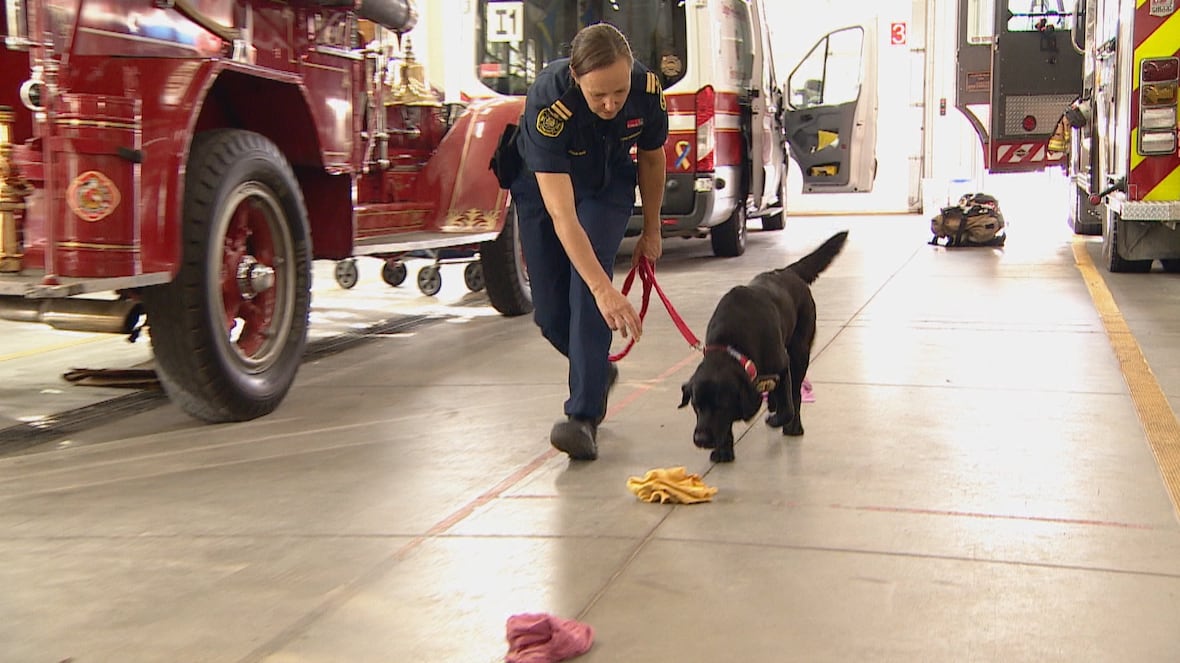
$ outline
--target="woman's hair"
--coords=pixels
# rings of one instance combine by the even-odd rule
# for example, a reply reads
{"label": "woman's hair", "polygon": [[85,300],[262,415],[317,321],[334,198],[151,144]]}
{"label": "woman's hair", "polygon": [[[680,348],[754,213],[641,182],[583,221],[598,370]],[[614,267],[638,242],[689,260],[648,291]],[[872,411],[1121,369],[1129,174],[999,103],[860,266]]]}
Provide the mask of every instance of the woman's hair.
{"label": "woman's hair", "polygon": [[597,23],[581,29],[573,39],[571,45],[570,66],[575,75],[582,76],[596,70],[611,66],[621,58],[626,58],[629,62],[633,60],[633,55],[625,36],[615,27],[606,23]]}

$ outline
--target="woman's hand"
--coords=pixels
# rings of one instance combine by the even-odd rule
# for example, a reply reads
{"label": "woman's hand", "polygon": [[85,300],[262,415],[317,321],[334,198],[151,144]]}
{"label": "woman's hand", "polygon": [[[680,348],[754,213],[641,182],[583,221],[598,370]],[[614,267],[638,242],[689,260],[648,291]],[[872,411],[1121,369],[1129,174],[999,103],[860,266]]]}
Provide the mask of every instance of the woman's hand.
{"label": "woman's hand", "polygon": [[637,241],[632,256],[632,268],[637,265],[641,257],[646,258],[653,266],[659,260],[662,255],[662,235],[660,231],[653,232],[645,230],[641,235]]}
{"label": "woman's hand", "polygon": [[642,321],[629,301],[621,292],[612,286],[608,286],[600,293],[595,293],[596,303],[603,318],[610,329],[621,333],[624,338],[633,338],[638,341],[642,333]]}

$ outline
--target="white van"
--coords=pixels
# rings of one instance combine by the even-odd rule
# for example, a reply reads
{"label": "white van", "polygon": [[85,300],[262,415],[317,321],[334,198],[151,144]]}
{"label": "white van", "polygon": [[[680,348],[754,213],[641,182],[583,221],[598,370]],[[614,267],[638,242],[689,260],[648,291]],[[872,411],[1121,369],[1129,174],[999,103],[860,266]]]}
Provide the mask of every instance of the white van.
{"label": "white van", "polygon": [[[875,173],[876,41],[872,27],[855,26],[826,34],[789,76],[784,90],[776,73],[763,0],[581,0],[577,3],[546,0],[469,0],[447,10],[444,3],[426,3],[423,23],[442,27],[428,28],[430,61],[453,60],[456,50],[471,42],[470,65],[443,73],[446,91],[471,99],[492,94],[523,94],[548,61],[567,55],[570,40],[581,26],[602,21],[615,25],[627,36],[636,58],[661,77],[669,113],[669,135],[665,148],[668,173],[662,211],[664,236],[710,237],[716,256],[737,256],[745,251],[747,219],[758,216],[765,230],[783,229],[789,155],[801,166],[805,192],[870,191]],[[643,224],[637,207],[629,231],[637,234]]]}

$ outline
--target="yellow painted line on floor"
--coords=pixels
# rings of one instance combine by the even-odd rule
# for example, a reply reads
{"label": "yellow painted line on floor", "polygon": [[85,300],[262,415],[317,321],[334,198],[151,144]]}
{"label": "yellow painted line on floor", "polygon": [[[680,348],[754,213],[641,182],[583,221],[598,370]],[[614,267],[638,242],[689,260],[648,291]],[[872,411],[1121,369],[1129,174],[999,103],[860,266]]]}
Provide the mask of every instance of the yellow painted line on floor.
{"label": "yellow painted line on floor", "polygon": [[55,344],[31,348],[13,353],[5,354],[0,354],[0,362],[24,358],[46,353],[98,342],[110,339],[109,335],[96,336],[78,339]]}
{"label": "yellow painted line on floor", "polygon": [[1073,247],[1076,265],[1081,273],[1117,358],[1132,399],[1176,514],[1180,517],[1180,424],[1166,397],[1097,268],[1091,260],[1085,240],[1074,240]]}

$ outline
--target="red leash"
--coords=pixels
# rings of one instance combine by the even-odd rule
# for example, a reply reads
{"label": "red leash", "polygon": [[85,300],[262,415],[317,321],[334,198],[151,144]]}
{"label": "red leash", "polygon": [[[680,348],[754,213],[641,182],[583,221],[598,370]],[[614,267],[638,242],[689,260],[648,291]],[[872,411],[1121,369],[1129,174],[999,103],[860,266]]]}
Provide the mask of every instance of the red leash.
{"label": "red leash", "polygon": [[[654,266],[645,257],[641,257],[638,262],[627,275],[622,288],[621,293],[625,296],[629,293],[637,273],[643,284],[642,302],[639,314],[641,322],[645,317],[649,307],[651,291],[654,287],[674,323],[685,339],[694,349],[701,350],[701,345],[699,340],[691,331],[671,303],[656,281]],[[611,362],[617,362],[628,354],[635,343],[635,339],[631,338],[623,350],[608,357]]]}

